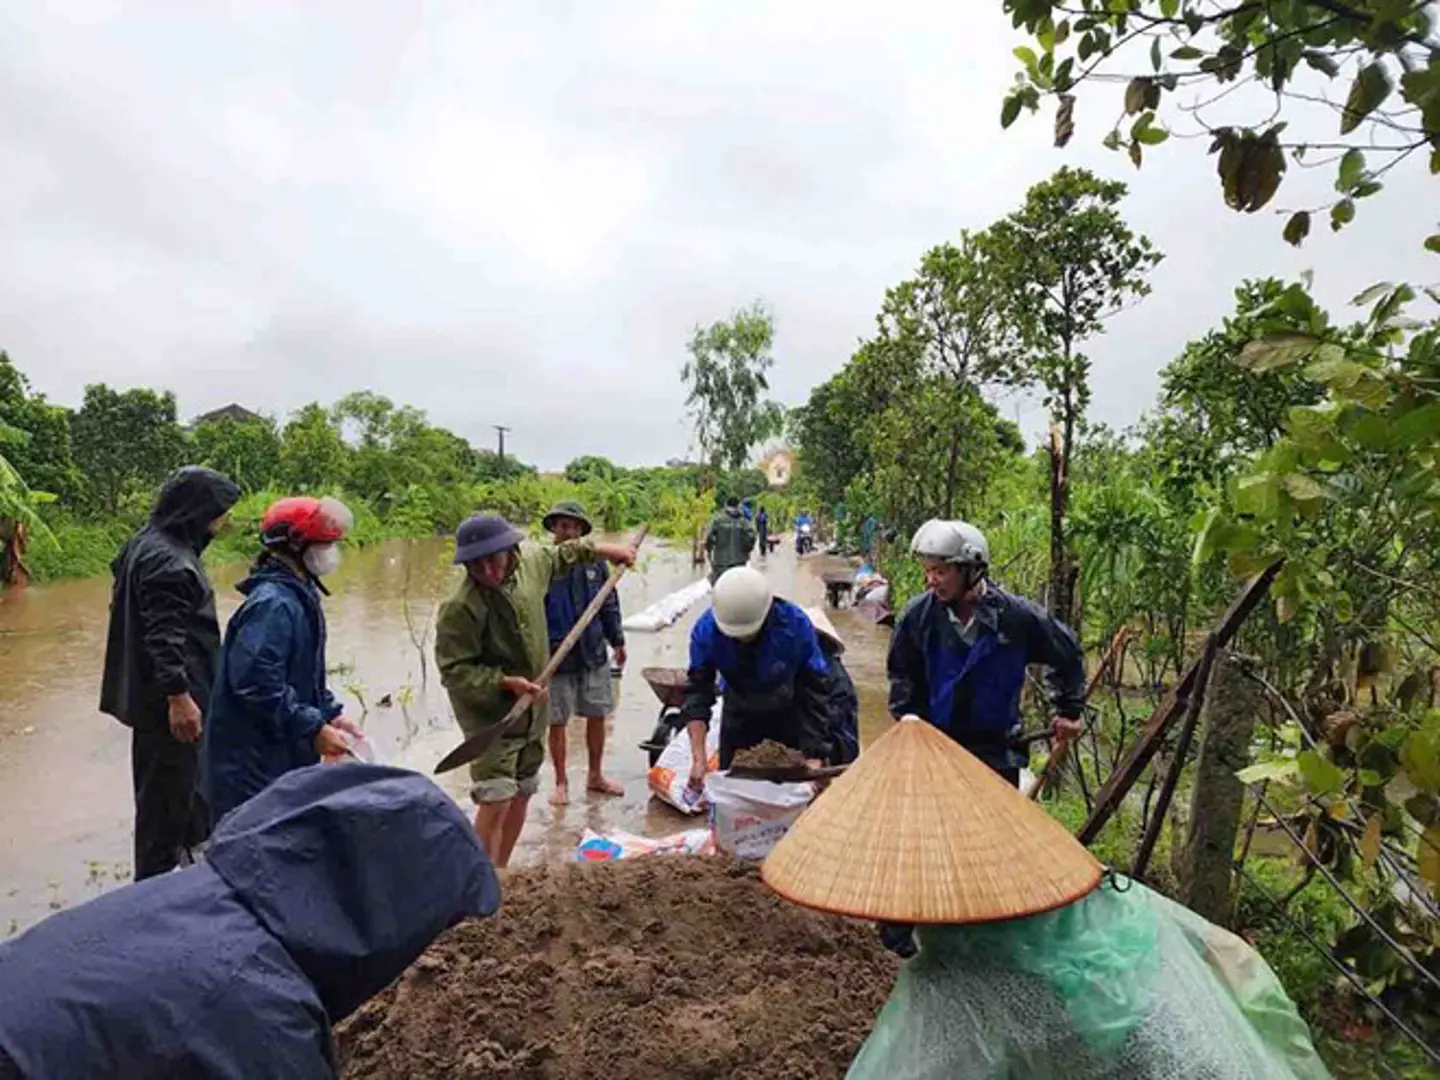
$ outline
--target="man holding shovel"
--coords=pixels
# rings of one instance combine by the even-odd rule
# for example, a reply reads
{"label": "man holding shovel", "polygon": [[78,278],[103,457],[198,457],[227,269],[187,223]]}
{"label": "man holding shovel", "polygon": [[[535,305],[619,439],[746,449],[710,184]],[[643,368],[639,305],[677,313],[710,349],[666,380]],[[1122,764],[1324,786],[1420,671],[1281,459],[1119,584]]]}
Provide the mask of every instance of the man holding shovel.
{"label": "man holding shovel", "polygon": [[503,720],[520,697],[533,696],[524,721],[499,738],[470,764],[476,832],[497,867],[506,867],[523,825],[530,797],[536,792],[549,724],[547,690],[535,681],[548,662],[551,647],[544,600],[549,587],[573,566],[602,559],[625,567],[634,564],[635,548],[576,538],[549,548],[522,544],[525,534],[498,515],[479,514],[463,522],[457,531],[454,564],[465,567],[465,577],[439,610],[436,629],[435,659],[459,724],[468,739]]}

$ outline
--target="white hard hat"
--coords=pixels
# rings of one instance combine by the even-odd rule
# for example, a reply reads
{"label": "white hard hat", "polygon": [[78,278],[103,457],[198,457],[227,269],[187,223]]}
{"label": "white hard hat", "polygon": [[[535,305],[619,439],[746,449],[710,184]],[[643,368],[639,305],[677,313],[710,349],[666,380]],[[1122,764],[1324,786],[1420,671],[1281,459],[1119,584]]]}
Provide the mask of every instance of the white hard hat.
{"label": "white hard hat", "polygon": [[930,519],[919,528],[912,539],[911,552],[918,556],[939,559],[958,565],[989,565],[988,544],[983,534],[971,524],[958,520]]}
{"label": "white hard hat", "polygon": [[727,569],[719,578],[714,586],[712,599],[715,621],[722,633],[731,638],[749,638],[759,631],[769,613],[772,600],[772,592],[768,581],[762,573],[748,566]]}

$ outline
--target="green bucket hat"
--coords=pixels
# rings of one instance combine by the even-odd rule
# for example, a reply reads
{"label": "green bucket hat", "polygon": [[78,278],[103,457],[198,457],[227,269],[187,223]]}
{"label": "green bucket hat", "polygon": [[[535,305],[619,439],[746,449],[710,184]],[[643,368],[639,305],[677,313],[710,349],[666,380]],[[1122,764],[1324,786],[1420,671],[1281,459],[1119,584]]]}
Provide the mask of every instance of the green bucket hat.
{"label": "green bucket hat", "polygon": [[593,525],[582,505],[578,502],[573,500],[562,500],[554,505],[542,520],[542,526],[548,531],[551,527],[553,519],[560,517],[567,517],[581,522],[583,527],[582,536],[587,535],[593,531]]}

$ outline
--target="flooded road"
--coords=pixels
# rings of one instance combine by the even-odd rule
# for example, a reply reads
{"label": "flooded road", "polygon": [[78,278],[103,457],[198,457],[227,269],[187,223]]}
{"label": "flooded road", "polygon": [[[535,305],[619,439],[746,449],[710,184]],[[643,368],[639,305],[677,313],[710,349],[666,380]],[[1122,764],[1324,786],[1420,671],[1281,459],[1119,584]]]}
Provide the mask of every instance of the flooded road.
{"label": "flooded road", "polygon": [[[0,937],[130,879],[131,821],[128,730],[96,710],[108,615],[109,579],[71,581],[0,595]],[[329,584],[333,594],[327,601],[330,684],[352,719],[361,720],[387,761],[426,772],[461,738],[430,658],[435,605],[452,589],[458,572],[449,565],[449,541],[395,541],[352,553]],[[619,684],[606,752],[607,773],[625,786],[625,796],[610,799],[584,793],[584,721],[572,721],[568,743],[572,803],[560,809],[548,804],[554,775],[548,760],[514,862],[518,864],[565,859],[586,828],[663,835],[698,824],[650,798],[646,784],[647,759],[637,745],[649,736],[660,705],[638,672],[645,666],[685,666],[689,630],[707,604],[701,602],[665,631],[628,634],[628,669]],[[847,644],[845,659],[860,694],[862,738],[871,738],[885,722],[884,652],[889,632],[844,609],[829,614]],[[687,555],[651,541],[619,588],[623,612],[632,614],[698,578]],[[771,578],[776,593],[805,606],[824,602],[820,574],[841,564],[820,554],[800,560],[784,545],[767,559],[753,562]],[[234,565],[214,574],[222,623],[241,599],[232,587],[246,568]],[[468,772],[462,768],[437,779],[468,808]]]}

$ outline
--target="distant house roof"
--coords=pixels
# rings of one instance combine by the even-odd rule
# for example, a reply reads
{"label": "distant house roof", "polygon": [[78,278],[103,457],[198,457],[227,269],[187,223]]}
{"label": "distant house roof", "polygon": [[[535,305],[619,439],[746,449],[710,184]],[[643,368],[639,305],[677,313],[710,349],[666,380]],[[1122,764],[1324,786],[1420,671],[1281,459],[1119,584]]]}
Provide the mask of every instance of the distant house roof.
{"label": "distant house roof", "polygon": [[240,423],[264,420],[261,416],[235,403],[234,402],[196,417],[192,420],[191,427],[228,419]]}

